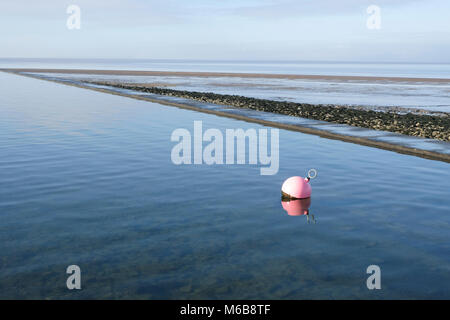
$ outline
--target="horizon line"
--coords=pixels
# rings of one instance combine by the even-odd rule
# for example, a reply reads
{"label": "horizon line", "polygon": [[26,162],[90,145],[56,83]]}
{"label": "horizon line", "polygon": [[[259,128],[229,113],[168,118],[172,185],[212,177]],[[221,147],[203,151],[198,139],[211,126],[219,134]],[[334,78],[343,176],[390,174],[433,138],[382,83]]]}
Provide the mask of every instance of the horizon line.
{"label": "horizon line", "polygon": [[365,64],[450,64],[450,61],[397,61],[392,61],[354,60],[356,61],[348,60],[305,60],[285,59],[281,60],[267,59],[195,59],[169,58],[97,58],[93,57],[85,58],[52,57],[0,57],[0,60],[21,60],[25,61],[40,60],[81,61],[116,61],[120,60],[125,61],[133,61],[178,62],[190,61],[193,62],[226,62],[231,63],[235,62],[256,63],[330,63],[328,64],[338,63]]}

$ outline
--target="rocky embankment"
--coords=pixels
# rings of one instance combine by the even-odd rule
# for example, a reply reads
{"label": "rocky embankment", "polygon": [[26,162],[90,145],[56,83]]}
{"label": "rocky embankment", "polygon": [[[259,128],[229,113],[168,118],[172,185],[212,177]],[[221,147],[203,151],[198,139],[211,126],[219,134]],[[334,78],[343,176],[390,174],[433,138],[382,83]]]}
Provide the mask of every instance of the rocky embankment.
{"label": "rocky embankment", "polygon": [[131,84],[125,84],[98,82],[94,82],[97,84],[105,85],[155,94],[180,97],[205,102],[217,104],[228,105],[239,108],[244,108],[293,116],[317,120],[321,120],[341,124],[399,133],[407,135],[436,139],[446,141],[450,141],[450,117],[446,115],[439,116],[415,114],[409,113],[405,114],[401,114],[394,112],[384,112],[354,108],[347,106],[297,103],[253,98],[235,95],[227,95],[208,92],[198,92],[178,90],[163,88],[138,86]]}

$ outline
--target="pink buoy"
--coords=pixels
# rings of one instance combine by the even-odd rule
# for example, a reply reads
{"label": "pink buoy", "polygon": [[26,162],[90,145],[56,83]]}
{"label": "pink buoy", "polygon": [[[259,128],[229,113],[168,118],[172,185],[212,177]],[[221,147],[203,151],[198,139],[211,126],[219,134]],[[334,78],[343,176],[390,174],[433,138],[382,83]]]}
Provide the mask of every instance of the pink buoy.
{"label": "pink buoy", "polygon": [[303,199],[311,197],[311,186],[309,183],[310,180],[317,177],[317,169],[310,169],[308,172],[307,179],[299,176],[295,176],[291,177],[284,181],[282,188],[282,197],[289,199]]}
{"label": "pink buoy", "polygon": [[289,178],[284,182],[282,186],[282,190],[283,196],[286,196],[292,199],[302,199],[311,197],[311,187],[309,183],[309,178],[305,178],[298,176],[294,176]]}

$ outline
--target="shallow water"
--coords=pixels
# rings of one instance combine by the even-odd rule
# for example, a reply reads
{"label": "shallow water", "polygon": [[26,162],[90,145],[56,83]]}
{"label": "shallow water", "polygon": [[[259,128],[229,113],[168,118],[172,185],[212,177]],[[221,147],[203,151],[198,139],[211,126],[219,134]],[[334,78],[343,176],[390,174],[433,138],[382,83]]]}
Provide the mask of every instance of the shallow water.
{"label": "shallow water", "polygon": [[[330,80],[276,79],[232,78],[169,77],[91,76],[99,80],[116,79],[131,81],[175,85],[180,89],[199,91],[209,91],[226,94],[238,94],[252,97],[308,103],[363,105],[380,107],[387,106],[394,106],[418,108],[442,112],[450,112],[450,82],[399,82],[366,80],[362,81]],[[293,61],[226,61],[127,59],[12,59],[0,58],[0,68],[40,68],[127,70],[227,72],[284,74],[389,77],[438,78],[450,79],[450,64],[408,63],[311,62]],[[87,77],[83,75],[71,75],[70,77]]]}
{"label": "shallow water", "polygon": [[412,149],[430,151],[443,154],[450,154],[450,142],[411,136],[391,132],[351,126],[343,124],[337,124],[324,121],[315,120],[298,117],[259,111],[249,109],[235,108],[230,106],[217,104],[208,103],[180,97],[152,94],[145,92],[127,89],[119,88],[107,85],[94,84],[77,79],[54,77],[45,74],[33,74],[32,76],[41,79],[66,83],[70,85],[99,89],[103,90],[107,92],[139,98],[144,97],[152,100],[157,103],[177,103],[186,106],[190,106],[198,109],[219,111],[226,114],[243,116],[248,119],[264,120],[278,124],[287,124],[305,128],[305,127],[351,137],[362,137],[368,140],[386,142],[392,145],[399,145]]}
{"label": "shallow water", "polygon": [[42,76],[55,77],[61,79],[105,81],[115,81],[135,83],[146,83],[155,86],[168,86],[175,89],[182,90],[228,94],[282,101],[288,101],[301,103],[357,105],[376,107],[395,107],[418,108],[431,111],[450,112],[450,82],[406,82],[379,80],[322,80],[283,79],[214,77],[140,76],[94,75],[70,74],[38,73],[35,75]]}
{"label": "shallow water", "polygon": [[[174,165],[169,156],[175,143],[170,141],[171,132],[178,127],[193,130],[194,120],[202,120],[204,128],[265,128],[259,125],[18,76],[0,73],[0,143],[2,154],[0,161],[0,298],[274,298],[449,298],[450,268],[450,164],[284,130],[280,130],[280,171],[274,176],[261,176],[256,165]],[[293,175],[303,175],[310,168],[316,168],[320,174],[313,182],[313,196],[310,210],[317,220],[317,224],[308,224],[305,216],[288,216],[280,205],[280,187],[284,179]],[[82,271],[82,291],[69,291],[66,287],[66,266],[78,264]],[[380,265],[382,274],[382,289],[371,291],[366,288],[366,267],[372,264]]]}
{"label": "shallow water", "polygon": [[378,76],[432,78],[443,78],[450,79],[450,63],[385,63],[337,62],[303,61],[261,61],[205,60],[141,59],[87,59],[21,58],[0,58],[0,68],[39,68],[72,69],[95,69],[118,70],[147,70],[162,71],[227,72],[260,73],[291,74],[334,75],[363,76]]}

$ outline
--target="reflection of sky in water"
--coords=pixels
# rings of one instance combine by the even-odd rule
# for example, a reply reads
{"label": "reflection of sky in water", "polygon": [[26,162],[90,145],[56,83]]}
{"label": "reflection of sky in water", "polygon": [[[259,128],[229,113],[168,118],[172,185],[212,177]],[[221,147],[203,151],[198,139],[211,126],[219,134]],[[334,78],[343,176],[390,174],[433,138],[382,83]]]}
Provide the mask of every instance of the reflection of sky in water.
{"label": "reflection of sky in water", "polygon": [[288,79],[229,78],[176,77],[138,76],[114,76],[53,74],[52,76],[57,76],[65,78],[105,80],[118,80],[130,82],[163,84],[176,86],[175,89],[197,91],[208,91],[225,94],[234,94],[269,99],[308,103],[343,104],[377,106],[391,106],[414,107],[446,112],[450,112],[450,83],[403,83],[383,81],[339,81]]}
{"label": "reflection of sky in water", "polygon": [[[337,124],[328,122],[265,112],[247,109],[234,108],[229,106],[206,103],[184,98],[160,95],[152,94],[126,89],[110,87],[109,86],[85,83],[80,83],[81,85],[108,90],[112,92],[118,92],[124,94],[141,96],[157,100],[163,102],[173,102],[204,109],[220,111],[231,114],[241,115],[250,118],[298,126],[311,128],[347,136],[362,137],[372,140],[376,140],[418,149],[450,154],[450,143],[442,141],[418,137],[408,136],[391,132],[374,130],[370,129],[351,126],[343,124]],[[61,78],[45,75],[36,75],[40,77],[58,80]],[[77,83],[78,79],[63,79],[62,81],[70,83]]]}
{"label": "reflection of sky in water", "polygon": [[[193,129],[193,120],[202,120],[204,128],[263,128],[259,125],[7,74],[0,74],[1,80],[9,85],[0,87],[0,144],[3,148],[0,163],[0,253],[0,298],[385,298],[449,298],[450,266],[449,164],[280,129],[280,172],[273,176],[259,176],[259,166],[174,166],[170,160],[172,130],[179,128]],[[313,181],[310,212],[317,217],[317,224],[307,224],[304,218],[289,216],[280,204],[280,186],[287,177],[303,173],[310,168],[316,168],[321,175]],[[83,290],[76,292],[67,291],[65,268],[71,264],[81,265]],[[382,290],[375,292],[366,289],[366,267],[372,264],[380,265],[382,274]],[[84,131],[84,136],[69,134]]]}

